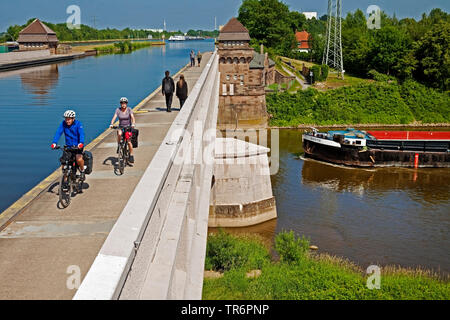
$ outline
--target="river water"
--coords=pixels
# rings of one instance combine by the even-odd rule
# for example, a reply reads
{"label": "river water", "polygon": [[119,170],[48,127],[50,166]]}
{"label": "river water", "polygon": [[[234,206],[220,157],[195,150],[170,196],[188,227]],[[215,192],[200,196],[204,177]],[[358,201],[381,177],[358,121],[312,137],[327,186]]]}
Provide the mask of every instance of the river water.
{"label": "river water", "polygon": [[[424,169],[384,168],[369,170],[340,167],[302,158],[302,130],[285,129],[279,131],[279,170],[272,178],[272,186],[277,205],[278,219],[254,227],[228,230],[237,233],[259,233],[270,245],[278,232],[292,230],[299,236],[303,235],[310,238],[312,244],[317,245],[320,251],[347,258],[365,269],[371,265],[399,265],[405,267],[423,267],[448,275],[450,270],[450,169]],[[450,132],[450,127],[437,129]]]}
{"label": "river water", "polygon": [[93,140],[108,127],[120,97],[125,96],[130,100],[130,106],[135,106],[159,86],[166,70],[170,70],[173,75],[188,63],[190,50],[214,51],[214,40],[188,41],[141,49],[129,54],[111,55],[84,58],[79,60],[0,73],[0,126],[3,144],[0,153],[0,213],[46,177],[58,167],[60,152],[50,151],[50,143],[66,109],[74,109],[78,114],[77,118],[83,122],[87,139],[86,144]]}

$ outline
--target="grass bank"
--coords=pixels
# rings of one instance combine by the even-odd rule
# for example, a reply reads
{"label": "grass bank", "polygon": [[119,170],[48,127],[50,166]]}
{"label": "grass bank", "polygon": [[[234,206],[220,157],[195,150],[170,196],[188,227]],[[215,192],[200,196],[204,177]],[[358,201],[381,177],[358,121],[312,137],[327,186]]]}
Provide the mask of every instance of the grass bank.
{"label": "grass bank", "polygon": [[153,45],[151,42],[135,42],[126,41],[122,42],[119,42],[112,45],[103,45],[94,47],[94,48],[97,52],[97,54],[112,54],[117,53],[121,54],[125,53],[129,53],[135,50],[141,49],[142,48],[149,47]]}
{"label": "grass bank", "polygon": [[[391,267],[381,268],[381,288],[372,290],[367,288],[368,275],[357,266],[346,260],[324,254],[314,254],[309,249],[309,240],[296,237],[293,232],[289,233],[284,232],[277,235],[274,249],[278,258],[272,259],[269,251],[256,236],[233,236],[222,231],[217,234],[211,234],[208,239],[205,269],[223,272],[223,277],[212,279],[205,279],[203,290],[203,299],[208,300],[315,300],[335,299],[346,300],[368,300],[379,299],[383,300],[432,299],[450,299],[450,286],[448,279],[444,280],[429,272],[421,270],[409,270]],[[248,277],[247,272],[257,269],[261,271],[260,277]]]}
{"label": "grass bank", "polygon": [[[320,91],[325,91],[339,88],[347,86],[353,86],[355,85],[372,83],[374,81],[371,79],[367,79],[355,76],[349,74],[345,74],[345,79],[338,78],[338,73],[330,69],[326,81],[319,82],[315,82],[312,87]],[[301,72],[303,68],[303,65],[308,68],[320,65],[310,62],[301,60],[297,60],[284,57],[279,57],[279,60],[283,61],[284,63],[288,63],[294,68],[296,73],[302,77]],[[291,69],[293,72],[295,71]]]}
{"label": "grass bank", "polygon": [[271,116],[270,125],[278,127],[295,127],[300,125],[379,124],[391,124],[414,125],[424,123],[450,123],[450,93],[441,91],[426,87],[414,81],[407,81],[401,84],[394,82],[375,81],[371,83],[360,83],[355,85],[322,92],[312,88],[292,94],[284,93],[275,93],[267,95],[267,109]]}

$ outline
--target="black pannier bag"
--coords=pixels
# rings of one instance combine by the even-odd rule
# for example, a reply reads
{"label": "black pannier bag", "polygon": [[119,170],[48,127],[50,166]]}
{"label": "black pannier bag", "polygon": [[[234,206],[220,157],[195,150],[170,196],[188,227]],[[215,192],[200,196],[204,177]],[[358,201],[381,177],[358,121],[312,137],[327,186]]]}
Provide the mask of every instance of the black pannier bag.
{"label": "black pannier bag", "polygon": [[70,162],[71,158],[72,158],[72,154],[69,152],[64,151],[61,158],[60,157],[60,161],[61,165],[65,165],[67,163],[65,162]]}
{"label": "black pannier bag", "polygon": [[85,162],[85,166],[87,167],[85,170],[85,174],[89,175],[92,173],[93,169],[93,156],[91,152],[87,151],[85,151],[83,155],[84,160]]}
{"label": "black pannier bag", "polygon": [[134,129],[132,129],[132,134],[131,141],[133,148],[138,148],[138,141],[139,131],[140,130],[132,128]]}

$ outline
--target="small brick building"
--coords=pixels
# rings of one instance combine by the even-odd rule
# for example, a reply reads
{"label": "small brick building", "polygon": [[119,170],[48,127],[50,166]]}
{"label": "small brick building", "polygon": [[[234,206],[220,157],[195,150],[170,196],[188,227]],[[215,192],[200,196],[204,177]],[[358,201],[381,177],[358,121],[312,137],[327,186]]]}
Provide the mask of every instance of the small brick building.
{"label": "small brick building", "polygon": [[218,40],[218,45],[220,80],[219,107],[218,125],[219,129],[250,126],[253,127],[264,127],[267,123],[267,113],[266,106],[265,87],[270,84],[274,83],[275,77],[275,63],[269,59],[267,54],[264,54],[262,48],[260,53],[255,52],[249,45],[251,39],[248,31],[236,18],[232,18],[221,30]]}
{"label": "small brick building", "polygon": [[18,42],[19,44],[19,50],[22,51],[39,50],[50,49],[52,53],[56,53],[56,50],[58,46],[58,40],[55,32],[45,25],[39,19],[35,19],[32,23],[22,30],[19,34]]}

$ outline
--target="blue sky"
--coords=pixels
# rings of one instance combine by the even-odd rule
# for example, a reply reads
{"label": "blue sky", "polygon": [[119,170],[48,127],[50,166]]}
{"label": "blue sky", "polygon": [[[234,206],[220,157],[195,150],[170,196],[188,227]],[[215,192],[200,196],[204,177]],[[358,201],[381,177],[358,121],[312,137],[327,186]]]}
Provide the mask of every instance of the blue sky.
{"label": "blue sky", "polygon": [[[166,19],[168,30],[207,29],[211,31],[214,27],[214,16],[217,16],[217,25],[225,24],[232,16],[236,16],[242,0],[108,0],[0,0],[0,31],[4,31],[10,24],[24,24],[30,17],[37,17],[50,22],[65,22],[68,16],[65,9],[71,4],[80,5],[82,24],[92,25],[95,17],[97,27],[103,28],[108,27],[123,28],[128,26],[136,28],[162,28],[163,20]],[[391,16],[395,11],[398,18],[409,17],[420,18],[421,14],[437,7],[450,13],[450,0],[343,0],[343,9],[344,13],[360,8],[364,11],[371,4],[378,5]],[[316,11],[321,15],[326,13],[327,5],[327,0],[284,0],[292,9],[299,11]]]}

